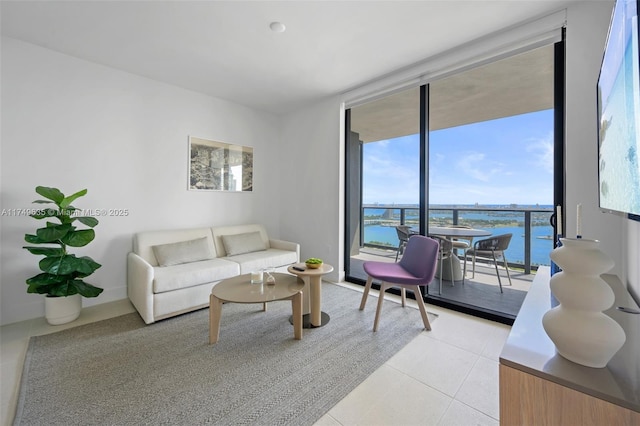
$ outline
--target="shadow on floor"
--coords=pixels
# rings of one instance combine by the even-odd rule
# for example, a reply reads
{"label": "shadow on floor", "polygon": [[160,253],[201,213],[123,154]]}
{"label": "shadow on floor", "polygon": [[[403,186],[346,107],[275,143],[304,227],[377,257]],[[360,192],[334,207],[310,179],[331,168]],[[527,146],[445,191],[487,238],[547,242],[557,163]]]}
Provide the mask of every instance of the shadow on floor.
{"label": "shadow on floor", "polygon": [[[456,281],[453,286],[451,281],[443,280],[442,285],[442,294],[439,294],[439,278],[435,278],[428,288],[427,293],[430,298],[462,304],[514,318],[518,313],[526,295],[528,288],[535,275],[527,275],[515,271],[511,271],[513,286],[509,286],[505,271],[501,270],[502,283],[504,292],[500,292],[494,268],[477,265],[475,276],[472,280],[469,272],[463,286],[462,281]],[[367,276],[363,269],[364,260],[352,257],[351,264],[350,276],[366,281]]]}

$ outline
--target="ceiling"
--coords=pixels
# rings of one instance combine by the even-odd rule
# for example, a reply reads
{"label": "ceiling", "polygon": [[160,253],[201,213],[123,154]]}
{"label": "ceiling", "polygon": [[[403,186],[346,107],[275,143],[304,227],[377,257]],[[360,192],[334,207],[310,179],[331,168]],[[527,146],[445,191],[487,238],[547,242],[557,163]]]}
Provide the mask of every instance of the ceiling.
{"label": "ceiling", "polygon": [[[429,130],[432,131],[553,108],[554,104],[554,45],[548,45],[462,72],[429,84]],[[420,89],[416,87],[365,104],[351,109],[351,130],[359,134],[359,139],[365,143],[391,139],[403,136],[419,133],[420,117]]]}
{"label": "ceiling", "polygon": [[[310,102],[347,91],[373,80],[485,35],[527,20],[559,10],[573,1],[533,0],[491,1],[487,0],[404,1],[297,1],[4,1],[0,2],[1,34],[90,61],[276,114],[291,112]],[[271,32],[269,25],[274,20],[287,25],[284,33]]]}

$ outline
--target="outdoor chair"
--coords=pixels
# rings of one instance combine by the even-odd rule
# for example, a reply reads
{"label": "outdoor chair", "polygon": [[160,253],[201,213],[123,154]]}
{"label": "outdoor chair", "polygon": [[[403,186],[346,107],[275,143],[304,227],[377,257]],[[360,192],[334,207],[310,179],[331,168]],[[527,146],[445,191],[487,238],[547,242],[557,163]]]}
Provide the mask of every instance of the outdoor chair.
{"label": "outdoor chair", "polygon": [[447,260],[449,261],[450,270],[450,274],[452,285],[454,285],[454,275],[453,262],[455,259],[453,258],[454,252],[453,253],[454,246],[452,241],[446,238],[438,236],[432,236],[430,237],[436,239],[439,243],[438,259],[439,265],[439,294],[442,295],[442,281],[444,261]]}
{"label": "outdoor chair", "polygon": [[[462,250],[463,254],[467,249],[471,247],[473,239],[473,237],[455,237],[451,239],[454,250]],[[454,228],[471,229],[471,227],[466,225],[448,225],[449,228]]]}
{"label": "outdoor chair", "polygon": [[410,236],[411,236],[410,227],[405,225],[399,225],[394,228],[396,228],[397,236],[399,240],[399,244],[397,249],[396,258],[396,263],[398,260],[398,256],[404,252],[404,249],[408,241]]}
{"label": "outdoor chair", "polygon": [[513,234],[508,233],[479,240],[475,242],[473,248],[468,249],[465,254],[463,278],[463,284],[466,274],[466,260],[467,254],[471,255],[473,264],[472,277],[475,277],[475,269],[476,257],[491,258],[493,261],[497,276],[501,294],[503,291],[500,275],[497,264],[498,259],[502,258],[509,282],[509,285],[512,285],[507,260],[504,253],[507,249]]}
{"label": "outdoor chair", "polygon": [[398,263],[370,261],[365,261],[363,267],[368,277],[359,309],[364,310],[373,279],[381,280],[380,289],[374,323],[373,332],[377,331],[385,290],[391,287],[400,287],[402,307],[406,305],[406,288],[413,290],[423,321],[426,330],[431,330],[420,286],[426,286],[433,281],[436,271],[439,248],[439,244],[437,240],[420,235],[413,235],[407,242],[404,255]]}

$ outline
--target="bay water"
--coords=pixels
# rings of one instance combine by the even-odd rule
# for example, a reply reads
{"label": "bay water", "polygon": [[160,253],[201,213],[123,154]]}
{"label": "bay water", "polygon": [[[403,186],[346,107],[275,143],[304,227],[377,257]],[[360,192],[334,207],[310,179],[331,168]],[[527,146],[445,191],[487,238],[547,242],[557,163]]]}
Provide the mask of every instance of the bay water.
{"label": "bay water", "polygon": [[[524,224],[524,213],[512,210],[503,212],[497,211],[484,212],[480,211],[461,211],[459,223],[467,224],[476,229],[483,229],[495,235],[511,233],[512,237],[509,247],[505,254],[509,262],[524,264],[525,239]],[[548,222],[548,218],[553,211],[532,213],[533,217],[531,231],[531,265],[550,265],[550,253],[553,249],[553,228]],[[378,223],[375,218],[384,216],[385,209],[377,209],[365,208],[364,243],[379,244],[397,247],[399,242],[395,227],[387,223]],[[451,209],[447,212],[430,211],[430,221],[432,226],[440,226],[446,220],[451,223]],[[411,210],[407,210],[406,223],[410,226],[417,222],[417,215],[411,214]],[[477,237],[476,240],[489,237]]]}

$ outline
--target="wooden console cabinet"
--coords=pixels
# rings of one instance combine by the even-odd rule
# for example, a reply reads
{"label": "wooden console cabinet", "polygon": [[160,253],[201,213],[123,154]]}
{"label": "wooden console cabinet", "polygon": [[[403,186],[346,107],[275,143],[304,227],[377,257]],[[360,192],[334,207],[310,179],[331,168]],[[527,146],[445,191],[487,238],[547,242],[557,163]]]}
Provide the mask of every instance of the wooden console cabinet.
{"label": "wooden console cabinet", "polygon": [[549,269],[544,267],[539,270],[514,324],[500,357],[500,425],[574,425],[587,426],[640,425],[640,316],[621,312],[615,308],[622,306],[638,309],[637,305],[617,277],[610,275],[603,276],[616,295],[616,302],[606,313],[623,327],[627,338],[624,345],[611,360],[605,368],[597,369],[576,364],[560,356],[542,326],[542,317],[553,305],[549,284]]}

